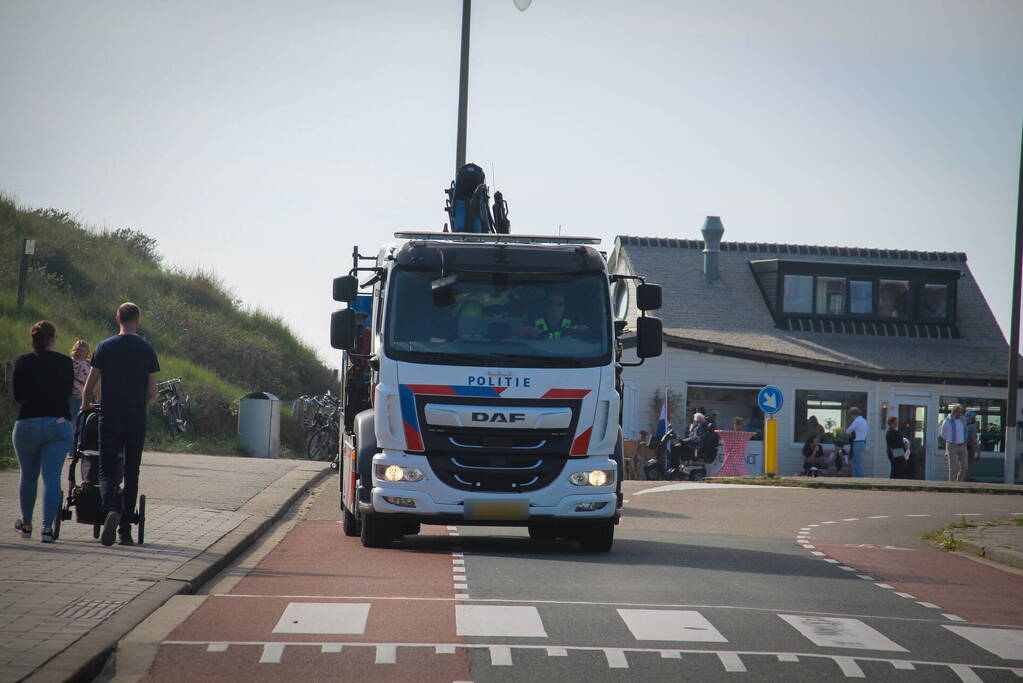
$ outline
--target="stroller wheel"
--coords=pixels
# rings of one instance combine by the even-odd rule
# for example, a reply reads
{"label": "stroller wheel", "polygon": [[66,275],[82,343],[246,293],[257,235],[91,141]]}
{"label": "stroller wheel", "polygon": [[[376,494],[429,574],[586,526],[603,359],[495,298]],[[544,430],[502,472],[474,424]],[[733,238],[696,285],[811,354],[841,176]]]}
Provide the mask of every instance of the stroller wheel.
{"label": "stroller wheel", "polygon": [[98,539],[101,533],[101,531],[102,525],[98,524],[94,524],[93,527],[93,537],[94,539]]}
{"label": "stroller wheel", "polygon": [[145,523],[145,518],[146,498],[144,494],[139,496],[137,511],[137,522],[138,526],[137,539],[138,544],[140,545],[144,544]]}

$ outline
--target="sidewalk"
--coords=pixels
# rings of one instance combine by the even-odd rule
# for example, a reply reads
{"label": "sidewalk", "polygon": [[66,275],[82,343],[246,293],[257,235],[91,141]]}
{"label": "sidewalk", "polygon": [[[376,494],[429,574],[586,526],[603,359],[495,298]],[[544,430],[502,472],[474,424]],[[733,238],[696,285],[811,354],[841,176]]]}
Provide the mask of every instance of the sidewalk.
{"label": "sidewalk", "polygon": [[146,545],[105,547],[92,537],[92,526],[65,520],[58,543],[46,546],[40,542],[42,485],[34,516],[32,539],[22,539],[11,525],[20,515],[18,504],[18,471],[0,471],[0,683],[18,681],[32,674],[32,680],[55,681],[79,677],[87,681],[99,672],[111,648],[120,638],[176,593],[189,593],[220,570],[270,526],[307,488],[331,471],[327,463],[298,460],[276,460],[161,453],[145,453],[139,491],[147,497]]}

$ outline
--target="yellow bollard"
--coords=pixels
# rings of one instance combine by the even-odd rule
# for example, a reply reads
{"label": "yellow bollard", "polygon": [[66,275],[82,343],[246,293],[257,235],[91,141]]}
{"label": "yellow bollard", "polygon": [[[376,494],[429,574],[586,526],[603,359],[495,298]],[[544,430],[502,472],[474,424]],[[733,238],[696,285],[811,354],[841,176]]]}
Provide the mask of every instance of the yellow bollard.
{"label": "yellow bollard", "polygon": [[765,423],[764,443],[765,463],[765,474],[769,476],[777,476],[777,421],[772,417],[768,417]]}

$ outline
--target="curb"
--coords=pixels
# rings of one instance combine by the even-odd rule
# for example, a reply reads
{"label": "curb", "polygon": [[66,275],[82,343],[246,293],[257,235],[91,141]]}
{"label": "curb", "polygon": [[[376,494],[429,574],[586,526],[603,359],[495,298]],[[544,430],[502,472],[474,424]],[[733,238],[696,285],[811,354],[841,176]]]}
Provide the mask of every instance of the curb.
{"label": "curb", "polygon": [[65,681],[90,681],[100,674],[109,656],[121,639],[174,596],[182,593],[191,594],[227,566],[245,550],[256,542],[297,501],[334,471],[328,465],[316,471],[299,467],[286,474],[258,493],[238,509],[240,513],[252,515],[237,527],[166,577],[134,598],[115,613],[37,669],[24,680],[34,683]]}
{"label": "curb", "polygon": [[967,552],[971,553],[988,560],[1014,567],[1019,569],[1023,569],[1023,552],[1021,552],[997,546],[989,546],[969,540],[963,539],[958,539],[961,543],[961,550]]}
{"label": "curb", "polygon": [[896,482],[899,480],[885,480],[886,484],[875,481],[844,481],[831,478],[791,477],[778,477],[772,480],[765,480],[753,477],[709,477],[705,480],[710,483],[737,483],[757,485],[768,487],[774,486],[825,489],[841,489],[887,491],[919,491],[949,493],[991,494],[1006,495],[1023,495],[1023,486],[1008,484],[978,484],[970,486],[938,482],[934,485],[889,483],[888,481]]}

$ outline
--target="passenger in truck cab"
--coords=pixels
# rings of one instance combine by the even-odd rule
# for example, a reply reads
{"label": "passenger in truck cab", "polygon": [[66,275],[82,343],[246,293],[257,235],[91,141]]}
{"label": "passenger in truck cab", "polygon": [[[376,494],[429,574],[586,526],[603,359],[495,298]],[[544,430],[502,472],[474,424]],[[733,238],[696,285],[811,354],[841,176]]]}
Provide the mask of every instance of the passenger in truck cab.
{"label": "passenger in truck cab", "polygon": [[549,290],[545,302],[545,311],[543,315],[534,319],[532,325],[524,328],[524,336],[536,339],[556,339],[566,336],[567,330],[584,330],[588,327],[581,325],[565,315],[566,307],[566,300],[563,292],[556,290]]}

